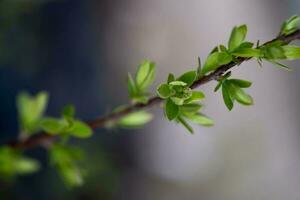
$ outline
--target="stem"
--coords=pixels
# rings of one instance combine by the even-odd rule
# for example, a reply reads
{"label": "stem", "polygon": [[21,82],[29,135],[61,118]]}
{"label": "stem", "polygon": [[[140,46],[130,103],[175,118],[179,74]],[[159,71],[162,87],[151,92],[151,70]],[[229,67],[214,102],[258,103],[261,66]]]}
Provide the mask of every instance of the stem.
{"label": "stem", "polygon": [[[164,100],[157,96],[150,98],[146,104],[138,103],[131,105],[124,109],[118,112],[114,112],[99,118],[85,122],[93,129],[103,127],[107,122],[111,121],[116,120],[132,112],[152,107],[152,106],[160,103]],[[27,138],[23,139],[15,140],[5,144],[11,147],[18,149],[25,149],[32,148],[44,144],[53,140],[59,136],[52,135],[45,133],[40,134],[31,136]],[[216,80],[222,76],[226,72],[233,67],[251,59],[251,57],[245,58],[238,57],[237,60],[239,62],[231,62],[225,65],[220,66],[217,70],[214,71],[209,74],[202,77],[196,81],[192,84],[191,88],[194,89],[211,81]],[[264,46],[273,42],[276,40],[280,40],[287,44],[295,40],[300,39],[300,29],[295,32],[287,36],[281,35],[265,43],[260,46]]]}

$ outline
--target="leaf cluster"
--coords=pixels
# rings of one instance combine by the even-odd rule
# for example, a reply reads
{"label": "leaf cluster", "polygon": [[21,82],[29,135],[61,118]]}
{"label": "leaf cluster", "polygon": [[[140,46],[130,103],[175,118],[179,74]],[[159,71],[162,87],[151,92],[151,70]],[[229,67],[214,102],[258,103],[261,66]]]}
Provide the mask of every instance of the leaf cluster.
{"label": "leaf cluster", "polygon": [[174,120],[177,122],[182,124],[190,133],[194,133],[192,127],[188,124],[186,120],[189,120],[200,125],[209,126],[213,125],[213,121],[200,112],[201,107],[202,109],[202,104],[198,103],[199,101],[204,99],[205,97],[204,93],[199,91],[193,91],[190,87],[194,82],[198,75],[196,71],[190,71],[183,74],[176,79],[173,74],[169,74],[168,78],[166,83],[161,84],[157,89],[157,93],[161,98],[165,100],[164,108],[167,119],[171,121]]}
{"label": "leaf cluster", "polygon": [[148,94],[147,89],[150,87],[154,80],[155,76],[155,63],[147,60],[145,60],[141,65],[140,63],[134,79],[131,75],[132,74],[128,74],[127,84],[130,98],[135,102],[143,103],[147,103],[148,99]]}
{"label": "leaf cluster", "polygon": [[39,170],[40,166],[39,162],[37,160],[24,156],[21,152],[6,146],[2,146],[4,147],[0,147],[0,177],[4,179],[9,181],[10,180],[16,176],[29,174],[35,172]]}
{"label": "leaf cluster", "polygon": [[50,134],[56,135],[71,136],[79,138],[87,138],[91,137],[93,132],[91,128],[85,123],[84,122],[74,118],[75,113],[75,109],[72,105],[68,105],[63,109],[62,116],[61,118],[46,117],[41,121],[40,125],[42,129],[46,132]]}
{"label": "leaf cluster", "polygon": [[58,171],[63,180],[67,187],[72,188],[72,187],[81,186],[84,182],[85,170],[83,170],[79,164],[80,161],[83,161],[84,157],[84,155],[81,149],[74,147],[63,145],[57,144],[53,144],[55,145],[52,145],[49,151],[50,159],[50,163],[57,168]]}
{"label": "leaf cluster", "polygon": [[215,89],[215,92],[219,90],[219,88],[222,88],[222,93],[224,102],[226,106],[229,110],[232,110],[234,103],[235,100],[239,103],[243,105],[253,105],[253,100],[251,96],[244,91],[244,88],[248,88],[253,84],[249,81],[238,79],[229,79],[230,74],[227,74],[221,79]]}

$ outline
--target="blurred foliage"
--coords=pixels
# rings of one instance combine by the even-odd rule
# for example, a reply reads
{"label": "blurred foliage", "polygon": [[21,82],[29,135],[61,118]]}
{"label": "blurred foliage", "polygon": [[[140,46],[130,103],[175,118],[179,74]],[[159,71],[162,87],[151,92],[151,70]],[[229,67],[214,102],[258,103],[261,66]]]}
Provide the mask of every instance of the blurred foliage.
{"label": "blurred foliage", "polygon": [[81,149],[64,145],[63,145],[56,144],[51,146],[50,151],[50,163],[55,166],[58,170],[63,180],[67,187],[71,187],[80,186],[83,184],[84,169],[83,171],[78,164],[78,162],[83,160],[84,159],[84,155]]}
{"label": "blurred foliage", "polygon": [[48,93],[46,92],[41,92],[35,96],[31,96],[31,95],[25,92],[22,92],[18,95],[17,100],[17,106],[19,114],[19,121],[21,129],[21,133],[26,134],[32,134],[38,132],[40,129],[40,125],[41,119],[43,116],[48,103]]}
{"label": "blurred foliage", "polygon": [[14,177],[18,175],[24,175],[32,173],[37,171],[40,167],[39,162],[31,158],[24,156],[20,152],[9,147],[3,146],[5,147],[0,147],[0,180],[9,181],[13,180]]}

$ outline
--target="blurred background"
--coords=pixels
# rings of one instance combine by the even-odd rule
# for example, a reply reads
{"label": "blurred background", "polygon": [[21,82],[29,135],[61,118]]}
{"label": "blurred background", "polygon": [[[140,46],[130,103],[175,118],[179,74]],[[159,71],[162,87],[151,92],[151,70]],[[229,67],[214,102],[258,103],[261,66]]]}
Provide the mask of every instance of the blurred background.
{"label": "blurred background", "polygon": [[[282,22],[293,14],[300,14],[300,1],[296,0],[208,0],[121,0],[0,0],[0,142],[17,137],[18,128],[15,101],[16,94],[23,90],[33,93],[43,90],[49,91],[51,100],[46,114],[58,116],[64,104],[72,103],[76,106],[78,117],[88,120],[108,112],[118,105],[128,102],[126,83],[127,72],[134,72],[138,64],[145,59],[155,60],[158,69],[156,85],[164,80],[170,71],[178,75],[195,67],[197,55],[204,60],[211,49],[217,44],[226,44],[233,26],[246,23],[249,29],[249,41],[266,41],[277,35]],[[195,127],[195,135],[190,135],[182,127],[164,120],[162,110],[154,110],[156,119],[142,129],[109,131],[102,129],[98,129],[93,139],[72,142],[84,148],[88,156],[85,164],[89,171],[85,186],[71,190],[66,189],[55,170],[47,165],[47,154],[42,148],[26,152],[43,162],[44,168],[36,174],[20,178],[12,185],[4,185],[0,187],[1,199],[50,200],[66,199],[179,200],[183,199],[196,200],[202,199],[209,200],[251,200],[255,199],[266,200],[300,199],[300,147],[299,122],[300,108],[298,103],[300,78],[299,62],[290,63],[294,68],[294,73],[289,73],[267,64],[261,69],[253,60],[233,70],[235,77],[250,80],[254,83],[249,92],[255,99],[255,105],[251,107],[242,107],[237,104],[232,112],[228,112],[219,93],[214,93],[213,89],[216,83],[210,83],[201,89],[206,92],[205,112],[216,121],[213,128]]]}

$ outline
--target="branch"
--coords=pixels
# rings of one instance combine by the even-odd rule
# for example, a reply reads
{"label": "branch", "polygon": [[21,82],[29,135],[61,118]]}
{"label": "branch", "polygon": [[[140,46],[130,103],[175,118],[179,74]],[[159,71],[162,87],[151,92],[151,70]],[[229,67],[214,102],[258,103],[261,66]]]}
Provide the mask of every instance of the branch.
{"label": "branch", "polygon": [[[131,105],[120,111],[111,113],[102,117],[91,120],[86,122],[92,129],[103,127],[107,122],[116,120],[126,115],[135,111],[144,109],[149,108],[162,102],[164,100],[157,96],[156,96],[151,98],[150,98],[148,102],[144,104],[142,103],[138,103]],[[26,149],[31,148],[50,142],[58,137],[58,136],[51,135],[46,133],[42,133],[40,134],[31,136],[27,138],[23,139],[16,140],[6,143],[9,146],[18,149]],[[202,77],[196,81],[192,84],[191,88],[194,89],[209,82],[213,80],[218,80],[222,75],[235,66],[239,65],[245,61],[249,60],[253,57],[244,58],[238,57],[234,63],[233,61],[225,65],[220,66],[217,70],[214,71],[209,74]],[[267,42],[260,46],[261,47],[271,43],[277,40],[281,40],[283,43],[287,44],[295,40],[300,40],[300,30],[298,30],[289,35],[281,35]]]}

